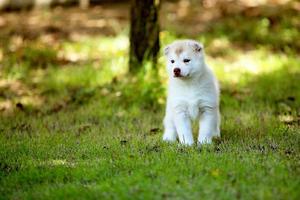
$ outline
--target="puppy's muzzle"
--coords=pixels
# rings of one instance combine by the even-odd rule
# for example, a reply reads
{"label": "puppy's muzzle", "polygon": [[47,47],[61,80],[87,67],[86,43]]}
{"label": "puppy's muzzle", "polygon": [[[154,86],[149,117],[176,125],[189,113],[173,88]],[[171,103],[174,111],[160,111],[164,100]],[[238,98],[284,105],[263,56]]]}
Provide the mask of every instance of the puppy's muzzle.
{"label": "puppy's muzzle", "polygon": [[174,77],[182,77],[180,68],[174,68],[173,73],[174,73]]}

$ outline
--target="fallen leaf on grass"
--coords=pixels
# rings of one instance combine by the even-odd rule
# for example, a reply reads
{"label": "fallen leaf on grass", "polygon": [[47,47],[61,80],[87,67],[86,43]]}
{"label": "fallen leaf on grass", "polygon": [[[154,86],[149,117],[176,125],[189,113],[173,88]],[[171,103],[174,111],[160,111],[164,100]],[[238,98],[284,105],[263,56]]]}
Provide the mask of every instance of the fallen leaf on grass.
{"label": "fallen leaf on grass", "polygon": [[160,130],[160,128],[151,128],[150,130],[150,134],[157,134]]}

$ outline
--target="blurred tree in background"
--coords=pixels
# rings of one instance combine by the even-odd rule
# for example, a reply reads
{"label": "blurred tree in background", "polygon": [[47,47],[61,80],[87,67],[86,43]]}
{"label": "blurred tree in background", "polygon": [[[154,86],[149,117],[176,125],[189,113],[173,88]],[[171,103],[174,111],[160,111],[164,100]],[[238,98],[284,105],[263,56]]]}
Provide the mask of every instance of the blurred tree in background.
{"label": "blurred tree in background", "polygon": [[87,9],[89,6],[90,0],[80,0],[80,7],[83,9]]}
{"label": "blurred tree in background", "polygon": [[154,65],[155,65],[157,61],[157,57],[159,50],[159,23],[158,16],[160,0],[147,0],[143,1],[135,0],[131,0],[131,19],[130,24],[131,22],[130,35],[130,48],[129,67],[130,71],[138,71],[142,64],[146,60],[152,60]]}

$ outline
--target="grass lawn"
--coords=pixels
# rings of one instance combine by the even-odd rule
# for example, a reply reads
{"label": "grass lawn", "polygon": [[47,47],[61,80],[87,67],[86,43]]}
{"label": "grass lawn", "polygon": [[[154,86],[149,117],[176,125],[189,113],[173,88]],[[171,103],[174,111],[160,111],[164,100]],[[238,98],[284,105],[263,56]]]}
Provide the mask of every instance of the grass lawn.
{"label": "grass lawn", "polygon": [[[11,34],[2,30],[0,56],[1,60],[0,85],[0,199],[296,199],[300,199],[300,59],[299,54],[300,44],[294,38],[300,37],[298,16],[289,11],[290,16],[278,15],[275,25],[269,22],[269,18],[260,16],[256,20],[252,18],[226,18],[216,22],[214,27],[203,33],[192,37],[201,40],[206,46],[207,62],[213,69],[221,83],[221,112],[222,116],[221,137],[212,144],[201,148],[181,146],[177,143],[169,144],[162,142],[162,120],[164,113],[166,86],[167,82],[163,56],[159,60],[159,77],[151,76],[149,66],[145,63],[143,75],[133,77],[127,74],[127,64],[128,40],[126,32],[121,32],[114,36],[100,35],[73,35],[68,39],[55,40],[56,31],[33,38]],[[188,33],[176,34],[172,31],[177,27],[167,27],[161,33],[162,45],[178,38],[189,37]],[[238,33],[231,30],[234,21],[248,21],[241,26]],[[195,123],[194,130],[195,135],[197,127]]]}

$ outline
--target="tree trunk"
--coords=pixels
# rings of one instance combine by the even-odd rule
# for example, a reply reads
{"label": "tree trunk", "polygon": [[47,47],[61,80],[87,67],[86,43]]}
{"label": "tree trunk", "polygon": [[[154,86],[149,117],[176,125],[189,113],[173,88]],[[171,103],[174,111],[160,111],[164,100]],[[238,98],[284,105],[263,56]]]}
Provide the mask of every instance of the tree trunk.
{"label": "tree trunk", "polygon": [[130,45],[129,70],[132,72],[138,72],[142,67],[142,63],[145,61],[152,61],[154,67],[156,65],[158,52],[159,52],[159,21],[158,16],[160,0],[131,0],[131,14]]}
{"label": "tree trunk", "polygon": [[89,0],[79,0],[79,4],[81,9],[87,9],[88,8],[90,3]]}

